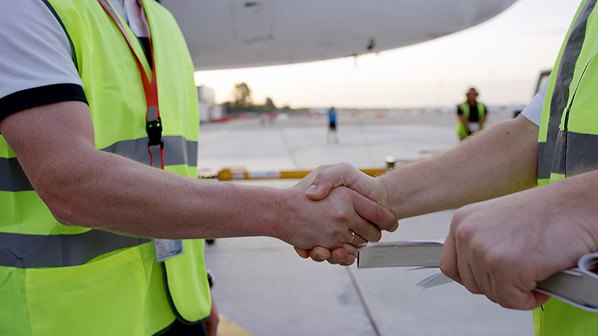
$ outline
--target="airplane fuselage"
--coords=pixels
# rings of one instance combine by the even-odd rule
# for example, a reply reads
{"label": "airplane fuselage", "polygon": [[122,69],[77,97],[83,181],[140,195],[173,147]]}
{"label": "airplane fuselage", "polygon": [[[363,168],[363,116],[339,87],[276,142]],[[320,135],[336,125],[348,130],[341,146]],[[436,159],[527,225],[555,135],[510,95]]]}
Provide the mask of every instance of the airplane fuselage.
{"label": "airplane fuselage", "polygon": [[162,0],[163,4],[173,12],[184,33],[197,69],[216,69],[294,63],[343,57],[396,48],[440,37],[478,24],[500,13],[516,0],[321,0],[204,0],[198,1]]}

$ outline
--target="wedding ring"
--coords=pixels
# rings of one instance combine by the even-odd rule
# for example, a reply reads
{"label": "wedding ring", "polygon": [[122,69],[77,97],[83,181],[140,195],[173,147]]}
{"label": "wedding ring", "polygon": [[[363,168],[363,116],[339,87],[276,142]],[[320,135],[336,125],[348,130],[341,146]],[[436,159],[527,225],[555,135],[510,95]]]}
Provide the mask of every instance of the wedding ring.
{"label": "wedding ring", "polygon": [[351,232],[352,237],[351,238],[351,243],[354,243],[356,239],[356,234],[353,232]]}

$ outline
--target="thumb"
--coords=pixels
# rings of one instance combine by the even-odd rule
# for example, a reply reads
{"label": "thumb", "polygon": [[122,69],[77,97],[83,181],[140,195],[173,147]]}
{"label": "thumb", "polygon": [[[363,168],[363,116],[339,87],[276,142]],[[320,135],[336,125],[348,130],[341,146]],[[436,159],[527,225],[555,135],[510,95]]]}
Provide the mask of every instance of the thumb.
{"label": "thumb", "polygon": [[318,185],[317,178],[312,182],[312,185],[304,192],[307,198],[313,201],[317,201],[325,199],[330,193],[334,187],[336,187],[333,183],[325,182],[320,182]]}

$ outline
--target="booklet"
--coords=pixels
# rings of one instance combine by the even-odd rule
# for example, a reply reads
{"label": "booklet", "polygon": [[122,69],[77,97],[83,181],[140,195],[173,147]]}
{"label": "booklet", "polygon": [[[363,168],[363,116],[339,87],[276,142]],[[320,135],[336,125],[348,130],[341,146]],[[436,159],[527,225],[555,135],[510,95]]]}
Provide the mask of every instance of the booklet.
{"label": "booklet", "polygon": [[[584,310],[592,312],[598,312],[598,253],[590,253],[581,257],[576,268],[561,271],[540,282],[536,290]],[[422,268],[439,267],[441,251],[444,243],[439,240],[416,240],[414,241],[400,241],[371,243],[359,249],[357,264],[359,268],[390,267],[417,267]],[[423,288],[429,288],[453,281],[441,273],[437,273],[421,281],[418,285]]]}
{"label": "booklet", "polygon": [[358,268],[387,267],[439,267],[440,256],[443,246],[443,240],[413,240],[409,241],[393,241],[387,242],[371,243],[359,249],[358,260]]}

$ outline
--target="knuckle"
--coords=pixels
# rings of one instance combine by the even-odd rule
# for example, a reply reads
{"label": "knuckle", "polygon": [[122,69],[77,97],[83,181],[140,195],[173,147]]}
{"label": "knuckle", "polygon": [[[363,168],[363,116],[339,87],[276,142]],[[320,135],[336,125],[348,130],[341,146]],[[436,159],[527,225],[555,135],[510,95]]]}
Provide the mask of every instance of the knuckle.
{"label": "knuckle", "polygon": [[312,183],[317,185],[322,183],[326,181],[327,179],[327,174],[325,170],[316,170],[315,175],[313,179]]}
{"label": "knuckle", "polygon": [[461,207],[456,210],[453,216],[453,220],[457,222],[458,223],[460,223],[464,221],[470,216],[472,205],[467,205],[462,207]]}
{"label": "knuckle", "polygon": [[346,223],[347,222],[350,220],[350,216],[345,212],[341,211],[338,211],[334,213],[333,218],[338,222]]}
{"label": "knuckle", "polygon": [[456,232],[459,227],[460,221],[460,213],[458,209],[454,214],[451,220],[450,227],[450,231],[454,233],[455,232]]}
{"label": "knuckle", "polygon": [[440,271],[448,277],[456,281],[460,278],[459,277],[458,270],[454,267],[452,267],[452,264],[443,259],[442,259],[440,263]]}
{"label": "knuckle", "polygon": [[488,253],[487,253],[485,258],[488,271],[491,274],[496,274],[501,272],[505,267],[506,266],[510,264],[510,263],[504,255],[494,252],[490,252]]}
{"label": "knuckle", "polygon": [[338,164],[339,168],[341,168],[343,170],[351,170],[352,168],[352,167],[349,163],[345,162],[342,162]]}
{"label": "knuckle", "polygon": [[336,240],[339,241],[343,241],[345,236],[346,228],[335,227],[330,231],[330,235]]}
{"label": "knuckle", "polygon": [[476,232],[476,227],[473,225],[462,224],[455,228],[454,233],[455,231],[455,237],[458,241],[463,242],[472,242],[475,238]]}

